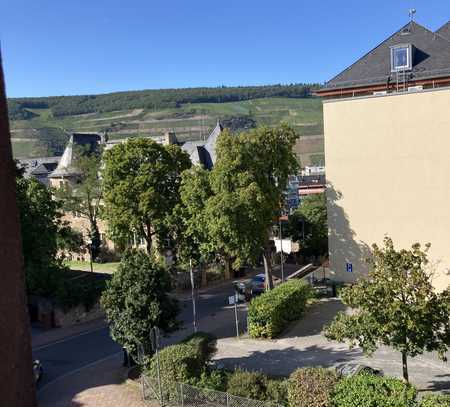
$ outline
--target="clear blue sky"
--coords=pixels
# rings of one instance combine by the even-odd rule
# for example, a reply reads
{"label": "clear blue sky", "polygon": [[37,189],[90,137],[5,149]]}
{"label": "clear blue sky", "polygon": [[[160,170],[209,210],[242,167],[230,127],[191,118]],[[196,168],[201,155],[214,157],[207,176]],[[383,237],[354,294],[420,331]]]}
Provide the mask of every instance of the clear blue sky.
{"label": "clear blue sky", "polygon": [[434,30],[450,19],[450,0],[379,0],[375,1],[345,0],[119,0],[0,0],[0,35],[8,97],[102,93],[123,90],[156,88],[312,82],[325,82],[402,26],[408,21],[408,8],[415,7],[417,11],[416,21]]}

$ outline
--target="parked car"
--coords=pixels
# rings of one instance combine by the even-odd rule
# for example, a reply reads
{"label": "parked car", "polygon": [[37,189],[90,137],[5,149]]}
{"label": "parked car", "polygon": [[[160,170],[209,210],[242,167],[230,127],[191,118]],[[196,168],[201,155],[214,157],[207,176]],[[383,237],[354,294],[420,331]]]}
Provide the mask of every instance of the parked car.
{"label": "parked car", "polygon": [[43,368],[41,363],[39,360],[35,360],[34,359],[32,369],[33,367],[33,373],[35,381],[36,384],[41,378],[43,374]]}
{"label": "parked car", "polygon": [[233,283],[235,290],[237,294],[238,301],[243,301],[247,302],[251,300],[252,296],[252,286],[251,281],[247,280],[245,281],[234,281]]}
{"label": "parked car", "polygon": [[252,295],[262,294],[265,290],[265,274],[259,274],[255,276],[254,276],[251,281],[251,287]]}
{"label": "parked car", "polygon": [[366,365],[359,364],[347,363],[336,367],[336,372],[340,377],[353,376],[360,374],[369,374],[379,376],[383,376],[382,370],[376,369]]}

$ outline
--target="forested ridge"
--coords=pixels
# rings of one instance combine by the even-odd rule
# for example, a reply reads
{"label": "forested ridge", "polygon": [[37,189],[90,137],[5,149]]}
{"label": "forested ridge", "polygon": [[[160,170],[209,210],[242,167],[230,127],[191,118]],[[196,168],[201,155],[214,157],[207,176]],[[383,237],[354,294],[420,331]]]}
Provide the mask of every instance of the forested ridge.
{"label": "forested ridge", "polygon": [[175,108],[187,103],[220,103],[272,97],[303,98],[311,96],[312,92],[319,85],[313,84],[298,84],[278,85],[227,87],[223,86],[212,88],[203,87],[199,88],[165,89],[119,92],[97,95],[60,96],[20,98],[12,98],[8,100],[9,114],[11,120],[29,119],[35,115],[27,109],[50,109],[53,117],[100,112],[107,112],[121,110],[142,108],[147,109],[154,109]]}

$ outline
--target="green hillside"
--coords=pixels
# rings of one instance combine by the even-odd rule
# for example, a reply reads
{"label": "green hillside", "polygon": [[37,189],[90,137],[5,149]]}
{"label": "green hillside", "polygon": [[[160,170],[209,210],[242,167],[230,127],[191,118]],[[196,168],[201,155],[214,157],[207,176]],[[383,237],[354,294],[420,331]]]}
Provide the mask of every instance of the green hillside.
{"label": "green hillside", "polygon": [[[323,124],[321,99],[312,97],[266,97],[218,103],[214,102],[179,103],[178,106],[157,108],[139,107],[109,111],[78,114],[54,114],[55,106],[51,107],[43,102],[47,98],[39,98],[41,104],[36,107],[37,103],[34,98],[34,107],[22,107],[22,113],[14,116],[10,114],[14,157],[28,157],[61,154],[67,140],[69,131],[107,131],[110,139],[116,139],[128,137],[160,135],[166,131],[175,131],[179,140],[198,140],[206,137],[219,118],[227,127],[234,131],[240,131],[259,125],[274,126],[282,122],[288,123],[296,129],[303,138],[297,149],[301,156],[303,164],[323,160]],[[13,99],[14,103],[28,99]]]}

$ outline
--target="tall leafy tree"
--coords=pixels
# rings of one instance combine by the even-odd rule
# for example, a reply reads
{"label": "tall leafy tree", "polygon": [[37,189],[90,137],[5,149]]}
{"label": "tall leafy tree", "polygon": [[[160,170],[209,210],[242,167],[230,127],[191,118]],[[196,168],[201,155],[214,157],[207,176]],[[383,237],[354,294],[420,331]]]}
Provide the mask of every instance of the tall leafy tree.
{"label": "tall leafy tree", "polygon": [[282,194],[285,189],[289,175],[295,173],[298,167],[296,157],[292,149],[298,137],[293,129],[285,125],[274,128],[261,127],[235,136],[225,131],[219,139],[216,149],[217,161],[211,173],[211,188],[214,195],[208,200],[205,210],[208,221],[208,228],[210,243],[228,264],[238,267],[250,259],[254,259],[263,250],[267,286],[270,290],[273,286],[272,276],[270,239],[274,219],[279,212],[282,199]]}
{"label": "tall leafy tree", "polygon": [[17,203],[19,209],[25,274],[27,291],[35,294],[46,295],[54,293],[58,284],[59,275],[58,271],[61,265],[57,258],[58,244],[57,246],[58,232],[61,225],[61,214],[59,204],[53,199],[49,190],[43,185],[33,178],[26,179],[19,176],[16,181]]}
{"label": "tall leafy tree", "polygon": [[153,238],[158,237],[162,240],[166,238],[165,234],[168,220],[174,207],[178,204],[180,199],[179,190],[181,179],[181,173],[191,166],[189,156],[176,145],[165,146],[148,139],[133,139],[115,146],[104,153],[104,167],[102,172],[104,188],[105,216],[108,222],[111,235],[114,240],[126,246],[133,233],[145,240],[147,252],[151,254]]}
{"label": "tall leafy tree", "polygon": [[325,193],[307,196],[303,199],[300,206],[289,218],[289,222],[284,233],[289,236],[295,241],[301,242],[301,253],[306,255],[319,256],[327,254],[328,250],[328,236],[327,213]]}
{"label": "tall leafy tree", "polygon": [[93,261],[97,260],[101,250],[101,239],[98,226],[98,221],[100,217],[101,208],[101,204],[103,196],[100,176],[101,158],[101,151],[96,153],[88,154],[81,149],[75,152],[76,156],[76,163],[78,175],[76,183],[72,184],[67,184],[55,190],[55,195],[61,203],[63,209],[67,212],[71,212],[87,220],[88,225],[86,232],[88,239],[89,250]]}
{"label": "tall leafy tree", "polygon": [[150,349],[150,334],[151,328],[157,326],[166,334],[176,330],[179,326],[177,319],[179,309],[176,299],[169,295],[171,288],[171,280],[166,270],[151,260],[145,252],[138,250],[128,250],[123,255],[119,267],[112,277],[102,295],[101,302],[109,322],[112,337],[124,347],[135,357],[140,344],[146,349]]}
{"label": "tall leafy tree", "polygon": [[176,207],[174,211],[175,220],[171,223],[176,227],[177,239],[176,243],[179,260],[186,263],[192,261],[194,265],[199,265],[208,259],[210,254],[208,251],[208,224],[205,215],[205,207],[212,194],[209,178],[209,171],[199,166],[195,166],[182,173],[182,177],[180,189],[180,195],[181,201]]}
{"label": "tall leafy tree", "polygon": [[359,280],[356,285],[342,290],[342,301],[355,310],[353,314],[340,313],[326,330],[326,337],[342,342],[349,340],[351,346],[358,345],[368,354],[373,353],[380,344],[391,346],[402,354],[403,377],[405,381],[409,380],[407,358],[416,356],[426,351],[437,351],[441,359],[445,360],[445,353],[450,345],[450,315],[448,290],[441,294],[434,292],[431,280],[431,276],[427,268],[428,261],[427,254],[430,244],[426,245],[424,251],[418,243],[412,245],[411,249],[396,250],[391,238],[385,237],[383,246],[373,245],[372,268],[367,278]]}

